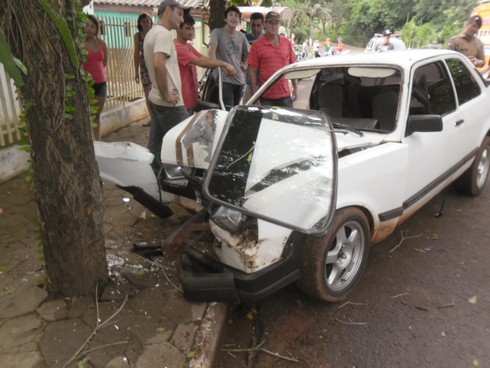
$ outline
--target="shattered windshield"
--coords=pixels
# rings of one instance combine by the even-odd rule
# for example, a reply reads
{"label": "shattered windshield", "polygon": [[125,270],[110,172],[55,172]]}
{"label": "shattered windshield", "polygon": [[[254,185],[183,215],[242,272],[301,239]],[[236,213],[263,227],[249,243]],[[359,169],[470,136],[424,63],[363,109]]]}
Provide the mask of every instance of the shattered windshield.
{"label": "shattered windshield", "polygon": [[223,205],[234,208],[263,219],[306,232],[318,232],[326,226],[334,206],[336,154],[335,143],[331,126],[326,117],[317,111],[300,111],[292,109],[254,106],[240,106],[231,111],[218,147],[219,154],[214,157],[205,184],[205,193],[213,200]]}

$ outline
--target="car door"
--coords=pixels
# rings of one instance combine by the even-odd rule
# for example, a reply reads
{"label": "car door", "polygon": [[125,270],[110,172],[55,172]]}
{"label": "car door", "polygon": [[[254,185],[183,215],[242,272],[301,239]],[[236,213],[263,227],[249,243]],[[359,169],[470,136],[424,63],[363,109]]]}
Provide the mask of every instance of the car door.
{"label": "car door", "polygon": [[488,110],[488,106],[484,107],[487,100],[486,95],[482,89],[483,85],[477,73],[469,69],[467,65],[459,58],[454,57],[446,59],[447,65],[453,81],[457,99],[458,109],[461,114],[461,120],[457,121],[459,134],[459,145],[462,151],[461,158],[473,155],[478,148],[489,126],[488,122],[489,118]]}
{"label": "car door", "polygon": [[446,65],[441,61],[433,61],[422,64],[415,65],[412,73],[409,111],[409,115],[441,115],[443,122],[442,131],[432,132],[415,132],[406,136],[403,142],[408,146],[407,179],[405,198],[403,206],[405,210],[417,203],[421,205],[430,199],[430,192],[436,189],[440,189],[441,184],[445,182],[458,164],[464,150],[459,143],[459,138],[463,128],[459,122],[463,119],[461,111],[457,107],[456,98]]}

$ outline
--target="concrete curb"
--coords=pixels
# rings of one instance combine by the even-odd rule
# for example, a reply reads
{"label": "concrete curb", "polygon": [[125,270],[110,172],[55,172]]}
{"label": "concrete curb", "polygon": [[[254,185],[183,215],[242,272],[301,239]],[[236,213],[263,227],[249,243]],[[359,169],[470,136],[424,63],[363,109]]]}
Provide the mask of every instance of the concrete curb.
{"label": "concrete curb", "polygon": [[208,303],[207,308],[199,328],[196,334],[192,350],[197,354],[189,363],[189,368],[206,368],[213,367],[215,358],[223,327],[227,319],[227,305],[223,303],[212,303]]}
{"label": "concrete curb", "polygon": [[28,161],[30,157],[29,153],[26,152],[20,149],[20,146],[16,145],[0,150],[0,183],[3,183],[15,177],[21,173],[27,171],[29,167]]}

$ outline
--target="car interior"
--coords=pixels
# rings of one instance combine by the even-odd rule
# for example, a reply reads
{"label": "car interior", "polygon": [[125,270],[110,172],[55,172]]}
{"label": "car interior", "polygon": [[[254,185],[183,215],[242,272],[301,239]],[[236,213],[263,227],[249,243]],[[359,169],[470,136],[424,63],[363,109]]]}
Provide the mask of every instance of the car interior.
{"label": "car interior", "polygon": [[310,109],[324,112],[331,120],[334,125],[341,126],[347,126],[354,129],[371,130],[387,132],[394,130],[396,122],[401,84],[401,74],[399,70],[391,68],[335,67],[337,68],[324,68],[316,76],[310,95]]}

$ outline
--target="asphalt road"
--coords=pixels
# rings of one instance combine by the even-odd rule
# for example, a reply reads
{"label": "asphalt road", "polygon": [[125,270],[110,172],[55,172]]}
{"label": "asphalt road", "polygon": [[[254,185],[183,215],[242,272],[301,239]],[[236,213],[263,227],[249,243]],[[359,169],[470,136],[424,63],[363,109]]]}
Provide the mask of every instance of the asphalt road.
{"label": "asphalt road", "polygon": [[[255,306],[230,306],[230,317],[220,345],[222,349],[245,349],[244,352],[220,352],[216,367],[244,366],[260,368],[269,367],[467,367],[490,367],[490,183],[477,198],[462,197],[450,188],[442,217],[434,217],[442,202],[440,194],[404,224],[387,240],[371,247],[369,260],[362,279],[345,302],[330,304],[315,300],[303,294],[293,285],[271,296]],[[276,357],[263,350],[253,351],[262,342],[262,348],[282,356]]]}

